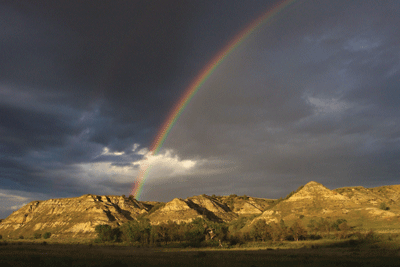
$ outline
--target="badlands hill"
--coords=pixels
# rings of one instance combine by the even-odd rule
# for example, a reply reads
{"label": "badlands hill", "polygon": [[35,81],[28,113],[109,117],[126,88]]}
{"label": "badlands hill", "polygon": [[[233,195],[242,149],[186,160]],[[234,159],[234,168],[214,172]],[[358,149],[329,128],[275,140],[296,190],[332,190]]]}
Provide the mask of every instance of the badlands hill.
{"label": "badlands hill", "polygon": [[265,211],[258,217],[253,222],[263,218],[266,222],[279,222],[281,219],[289,223],[294,221],[300,219],[307,223],[311,220],[317,220],[321,218],[325,218],[333,220],[340,219],[346,219],[348,223],[361,229],[366,229],[373,228],[382,230],[387,229],[400,228],[400,186],[386,186],[368,189],[363,187],[350,187],[331,190],[316,182],[309,182],[288,198],[280,202],[275,206]]}
{"label": "badlands hill", "polygon": [[[75,198],[53,199],[42,201],[34,201],[17,210],[4,220],[0,222],[0,234],[5,237],[32,236],[36,233],[52,232],[52,238],[75,238],[79,237],[90,238],[95,237],[94,227],[99,224],[108,224],[114,227],[118,226],[128,221],[143,217],[148,218],[151,224],[158,224],[170,221],[179,223],[189,222],[198,217],[202,217],[217,222],[230,222],[242,216],[252,216],[256,218],[250,224],[260,219],[264,219],[268,222],[284,220],[289,223],[298,219],[302,219],[305,225],[311,220],[317,220],[321,218],[335,219],[339,218],[346,219],[350,224],[359,228],[400,229],[400,185],[373,188],[355,187],[349,187],[330,190],[317,182],[309,182],[285,198],[277,200],[232,195],[228,196],[212,196],[202,195],[182,199],[176,198],[167,203],[139,201],[121,196],[108,196],[86,195]],[[382,203],[386,204],[384,209]]]}
{"label": "badlands hill", "polygon": [[147,201],[138,201],[132,198],[127,198],[120,196],[100,196],[88,194],[77,198],[52,199],[44,201],[33,201],[14,212],[0,223],[0,235],[7,237],[16,238],[20,236],[31,236],[36,233],[52,232],[52,238],[82,237],[87,238],[95,237],[95,226],[99,224],[106,224],[116,227],[130,220],[136,219],[140,216],[149,218],[152,224],[158,224],[170,221],[179,223],[189,222],[198,217],[203,217],[218,222],[228,222],[236,218],[241,214],[260,214],[274,202],[274,200],[260,199],[248,197],[219,197],[223,200],[204,195],[188,198],[184,200],[176,198],[167,203]]}

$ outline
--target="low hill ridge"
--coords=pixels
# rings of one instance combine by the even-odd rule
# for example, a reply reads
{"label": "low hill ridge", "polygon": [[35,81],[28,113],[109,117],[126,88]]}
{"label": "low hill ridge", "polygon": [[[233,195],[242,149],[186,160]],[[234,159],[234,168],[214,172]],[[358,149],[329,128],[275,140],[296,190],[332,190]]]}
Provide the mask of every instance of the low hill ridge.
{"label": "low hill ridge", "polygon": [[[302,187],[298,192],[294,193],[291,197],[286,200],[286,202],[309,201],[315,202],[332,201],[349,201],[349,198],[332,191],[327,188],[321,184],[313,181],[311,181]],[[319,203],[314,203],[317,204]]]}
{"label": "low hill ridge", "polygon": [[146,207],[134,199],[123,198],[122,196],[100,196],[88,194],[75,198],[53,199],[42,201],[33,201],[14,212],[3,221],[0,225],[0,232],[14,232],[14,234],[23,235],[35,231],[50,231],[56,235],[78,236],[81,234],[94,234],[94,227],[98,224],[108,224],[116,226],[133,219],[139,215],[147,212]]}
{"label": "low hill ridge", "polygon": [[[388,226],[396,223],[400,223],[400,206],[392,198],[398,198],[400,192],[397,190],[398,186],[386,187],[382,187],[367,189],[363,187],[353,187],[331,190],[319,183],[312,181],[302,187],[288,198],[282,201],[272,208],[267,210],[260,216],[253,220],[252,224],[261,218],[268,222],[278,222],[281,220],[292,222],[301,218],[307,218],[306,221],[315,218],[324,218],[335,219],[344,218],[349,221],[354,221],[354,223],[361,224],[360,218],[373,221],[380,221],[385,222]],[[392,206],[387,210],[383,210],[379,205],[385,201]]]}
{"label": "low hill ridge", "polygon": [[[311,181],[290,194],[284,199],[276,200],[233,195],[227,196],[212,196],[204,195],[189,197],[185,199],[176,198],[166,203],[150,201],[138,201],[131,197],[127,198],[120,196],[102,196],[89,194],[74,198],[53,199],[42,201],[32,201],[0,222],[0,234],[6,237],[10,236],[17,237],[21,235],[32,236],[34,232],[43,233],[48,231],[53,234],[53,238],[78,237],[95,237],[94,227],[99,224],[107,224],[115,227],[128,221],[143,217],[148,218],[151,224],[158,224],[172,221],[177,223],[190,222],[195,219],[201,217],[217,222],[230,222],[241,216],[257,216],[250,224],[260,219],[270,222],[278,222],[282,219],[289,223],[296,220],[301,219],[306,223],[311,219],[320,218],[342,218],[359,225],[363,223],[359,218],[384,223],[391,227],[396,224],[400,225],[400,185],[385,186],[373,188],[355,187],[348,187],[331,190],[317,182]],[[385,208],[380,207],[382,203],[386,205]]]}

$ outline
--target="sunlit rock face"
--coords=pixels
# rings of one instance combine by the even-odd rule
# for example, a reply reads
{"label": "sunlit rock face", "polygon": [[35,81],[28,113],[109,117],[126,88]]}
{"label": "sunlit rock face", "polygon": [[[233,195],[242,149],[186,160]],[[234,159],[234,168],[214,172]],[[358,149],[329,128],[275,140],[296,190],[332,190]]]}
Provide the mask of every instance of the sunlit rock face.
{"label": "sunlit rock face", "polygon": [[128,199],[121,196],[99,196],[90,194],[75,198],[53,199],[42,201],[33,201],[14,212],[0,224],[0,232],[7,235],[15,236],[26,235],[31,236],[35,232],[43,233],[46,232],[51,232],[54,237],[61,236],[95,236],[94,229],[97,224],[107,224],[116,226],[133,219],[139,215],[147,212],[147,208],[141,203],[133,199]]}
{"label": "sunlit rock face", "polygon": [[52,238],[95,238],[95,225],[104,224],[116,227],[128,221],[137,219],[138,215],[149,219],[151,224],[161,224],[170,221],[178,223],[187,223],[199,218],[203,218],[217,222],[230,222],[241,216],[258,216],[254,219],[249,220],[249,226],[258,220],[263,219],[268,223],[284,221],[288,223],[301,219],[305,225],[311,220],[326,218],[330,220],[345,219],[353,226],[364,224],[365,227],[372,227],[376,225],[384,226],[388,229],[399,227],[400,223],[400,185],[395,185],[372,188],[356,187],[348,187],[331,190],[316,182],[309,182],[282,200],[267,199],[233,195],[227,196],[211,196],[205,195],[195,196],[184,199],[176,198],[167,203],[146,201],[138,201],[132,198],[127,198],[120,196],[110,196],[86,195],[75,198],[53,199],[42,201],[33,201],[13,213],[7,218],[0,222],[0,234],[5,237],[17,238],[21,235],[27,238],[31,237],[36,233],[52,232]]}
{"label": "sunlit rock face", "polygon": [[392,185],[388,186],[383,186],[372,188],[365,188],[361,186],[349,187],[345,187],[332,190],[346,196],[355,202],[361,204],[374,205],[379,206],[382,202],[389,205],[393,204],[396,205],[400,204],[400,185]]}
{"label": "sunlit rock face", "polygon": [[245,215],[260,214],[269,207],[269,203],[273,202],[273,200],[263,199],[257,199],[249,197],[244,198],[236,196],[232,197],[224,196],[215,196],[215,197],[204,195],[188,197],[187,199],[178,199],[176,198],[171,201],[166,203],[164,207],[157,210],[148,216],[152,224],[157,224],[164,223],[171,221],[178,223],[186,222],[190,222],[199,217],[202,217],[215,222],[229,222],[235,219],[241,215]]}
{"label": "sunlit rock face", "polygon": [[[393,225],[400,222],[400,207],[397,202],[400,198],[400,186],[396,185],[392,186],[386,186],[368,189],[360,186],[335,189],[331,190],[319,183],[312,181],[303,186],[296,192],[288,198],[282,201],[272,208],[265,211],[257,218],[253,220],[252,224],[261,218],[268,223],[283,220],[287,222],[292,222],[301,218],[307,224],[311,219],[316,220],[322,218],[326,218],[330,220],[345,219],[349,222],[359,226],[363,224],[369,225],[369,222],[381,222],[382,224]],[[390,206],[387,210],[383,210],[380,206],[383,202]]]}

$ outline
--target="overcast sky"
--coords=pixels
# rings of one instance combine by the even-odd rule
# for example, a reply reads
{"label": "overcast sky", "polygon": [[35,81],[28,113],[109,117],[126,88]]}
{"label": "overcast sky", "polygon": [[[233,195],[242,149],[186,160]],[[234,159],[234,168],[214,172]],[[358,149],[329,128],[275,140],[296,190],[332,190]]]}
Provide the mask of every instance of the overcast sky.
{"label": "overcast sky", "polygon": [[169,201],[176,197],[184,198],[205,193],[221,195],[234,194],[278,199],[311,180],[319,182],[331,189],[359,185],[370,187],[400,183],[400,29],[400,1],[298,0],[254,32],[221,63],[192,99],[173,128],[158,155],[150,156],[147,151],[162,123],[181,95],[203,68],[237,33],[280,1],[221,0],[183,1],[27,1],[0,1],[0,218],[8,216],[11,212],[29,201],[92,194],[128,195],[142,164],[154,166],[144,185],[141,200]]}

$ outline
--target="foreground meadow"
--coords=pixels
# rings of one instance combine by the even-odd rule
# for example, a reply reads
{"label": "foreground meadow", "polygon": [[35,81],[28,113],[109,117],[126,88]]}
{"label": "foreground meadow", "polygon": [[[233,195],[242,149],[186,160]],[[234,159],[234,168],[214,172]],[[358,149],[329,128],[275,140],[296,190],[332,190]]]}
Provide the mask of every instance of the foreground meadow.
{"label": "foreground meadow", "polygon": [[121,266],[216,266],[220,267],[229,266],[320,266],[328,267],[333,266],[400,266],[400,243],[397,239],[382,237],[373,241],[348,240],[336,241],[323,240],[298,242],[260,243],[250,243],[240,247],[222,248],[187,248],[183,249],[158,247],[150,248],[139,248],[125,245],[85,244],[64,244],[22,241],[0,242],[0,266],[11,266],[15,267],[24,266]]}

